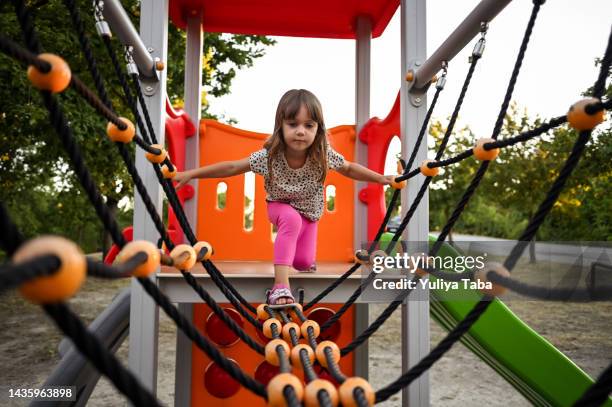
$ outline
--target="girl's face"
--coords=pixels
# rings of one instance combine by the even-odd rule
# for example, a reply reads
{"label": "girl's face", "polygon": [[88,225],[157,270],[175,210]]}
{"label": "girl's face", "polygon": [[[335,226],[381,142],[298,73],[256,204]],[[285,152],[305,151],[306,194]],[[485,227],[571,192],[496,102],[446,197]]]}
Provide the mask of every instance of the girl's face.
{"label": "girl's face", "polygon": [[318,128],[318,124],[310,116],[306,108],[303,104],[299,110],[297,115],[292,119],[287,119],[283,120],[282,129],[285,143],[288,149],[295,153],[306,154],[309,147],[313,144]]}

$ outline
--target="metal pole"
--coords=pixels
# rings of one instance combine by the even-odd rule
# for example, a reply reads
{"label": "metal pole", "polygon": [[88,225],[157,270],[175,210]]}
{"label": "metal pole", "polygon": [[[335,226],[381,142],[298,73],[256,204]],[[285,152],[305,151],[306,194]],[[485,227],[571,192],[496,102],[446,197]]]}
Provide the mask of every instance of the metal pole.
{"label": "metal pole", "polygon": [[[201,9],[187,17],[185,64],[184,97],[184,110],[189,116],[196,130],[195,136],[187,139],[185,149],[185,169],[199,168],[200,164],[199,133],[199,125],[201,114],[202,64],[203,40],[202,22],[203,14]],[[192,342],[180,329],[177,335],[177,344],[175,378],[175,398],[174,405],[181,406],[191,405],[192,374]],[[197,222],[198,180],[189,183],[194,189],[194,197],[185,203],[184,208],[189,223],[195,229]],[[179,309],[186,318],[192,321],[194,304],[190,303],[179,303]]]}
{"label": "metal pole", "polygon": [[[355,101],[355,112],[356,134],[357,136],[370,117],[370,98],[371,36],[372,31],[370,18],[363,16],[357,17],[356,32]],[[354,199],[354,249],[360,249],[362,244],[368,240],[367,229],[367,210],[366,205],[360,201],[358,196],[361,189],[367,187],[367,182],[357,182],[355,186]],[[368,343],[366,342],[355,350],[355,375],[368,379],[369,356]],[[362,332],[368,327],[369,309],[368,304],[356,304],[355,323],[355,332]],[[357,137],[355,143],[355,162],[367,166],[367,146]]]}
{"label": "metal pole", "polygon": [[481,22],[491,22],[512,0],[482,0],[463,21],[447,38],[429,58],[416,70],[413,88],[421,88],[426,85],[441,68],[442,61],[450,62],[480,31],[480,26]]}
{"label": "metal pole", "polygon": [[133,25],[129,17],[123,8],[119,0],[104,0],[103,13],[104,17],[109,24],[113,32],[116,33],[123,45],[132,47],[134,60],[138,67],[141,74],[148,78],[153,78],[157,79],[157,72],[155,68],[155,61],[152,57],[150,52],[144,44],[139,34]]}
{"label": "metal pole", "polygon": [[[129,350],[128,360],[130,369],[139,379],[143,385],[155,394],[157,382],[158,333],[159,313],[158,306],[134,278],[132,282],[130,325]],[[149,0],[141,3],[141,36],[146,43],[151,44],[152,53],[165,63],[167,58],[168,8],[168,0]],[[151,121],[159,143],[164,145],[165,128],[166,70],[160,72],[159,86],[156,92],[145,98],[147,108],[150,114]],[[135,192],[134,203],[134,239],[155,242],[159,239],[159,235],[151,219],[139,194]],[[152,166],[141,150],[137,148],[136,161],[137,172],[141,174],[145,186],[159,214],[162,212],[162,202],[161,187]],[[156,276],[150,277],[155,280]]]}
{"label": "metal pole", "polygon": [[[402,311],[402,372],[406,371],[429,353],[429,291],[420,287],[413,291],[401,307]],[[426,58],[426,0],[401,0],[401,36],[402,72],[419,67]],[[413,145],[425,116],[427,107],[426,93],[408,94],[409,83],[401,76],[401,130],[402,156],[406,157]],[[414,253],[414,243],[426,242],[429,230],[428,219],[428,193],[426,193],[401,239],[410,241],[409,253]],[[402,406],[429,406],[430,400],[429,374],[426,372],[402,391]],[[423,177],[418,177],[408,182],[408,187],[402,190],[401,200],[402,216],[406,214],[424,179]],[[416,158],[418,164],[427,157],[427,142],[425,139],[419,147]]]}

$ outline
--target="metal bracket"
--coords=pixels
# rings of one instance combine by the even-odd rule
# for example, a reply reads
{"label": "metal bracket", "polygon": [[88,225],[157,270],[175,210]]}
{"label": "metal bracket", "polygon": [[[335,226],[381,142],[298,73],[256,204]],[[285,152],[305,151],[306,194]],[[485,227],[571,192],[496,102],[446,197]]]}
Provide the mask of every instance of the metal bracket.
{"label": "metal bracket", "polygon": [[[409,84],[408,91],[409,100],[412,105],[416,107],[420,107],[422,105],[425,98],[425,95],[430,84],[430,82],[422,88],[417,88],[413,85],[416,83],[417,78],[415,76]],[[409,71],[417,72],[419,67],[422,65],[422,61],[416,60],[410,62],[408,68]]]}
{"label": "metal bracket", "polygon": [[143,94],[149,97],[153,96],[159,91],[160,81],[157,81],[146,78],[143,78],[141,74],[141,83]]}

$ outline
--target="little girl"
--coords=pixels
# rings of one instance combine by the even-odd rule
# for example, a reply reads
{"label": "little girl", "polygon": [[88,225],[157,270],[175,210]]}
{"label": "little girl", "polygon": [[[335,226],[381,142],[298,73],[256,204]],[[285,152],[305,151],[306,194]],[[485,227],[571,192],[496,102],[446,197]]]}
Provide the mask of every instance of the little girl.
{"label": "little girl", "polygon": [[389,185],[395,176],[384,176],[355,163],[349,162],[329,145],[320,102],[312,92],[301,89],[287,91],[282,97],[277,108],[273,134],[264,142],[264,148],[241,160],[222,162],[192,170],[177,173],[174,180],[178,182],[177,188],[181,187],[193,178],[217,178],[233,176],[251,171],[264,176],[269,220],[277,227],[277,235],[274,244],[274,261],[275,281],[267,299],[269,305],[280,305],[294,303],[294,298],[289,287],[288,276],[291,266],[301,272],[313,272],[316,252],[317,226],[324,209],[324,182],[329,168],[355,180],[379,183]]}

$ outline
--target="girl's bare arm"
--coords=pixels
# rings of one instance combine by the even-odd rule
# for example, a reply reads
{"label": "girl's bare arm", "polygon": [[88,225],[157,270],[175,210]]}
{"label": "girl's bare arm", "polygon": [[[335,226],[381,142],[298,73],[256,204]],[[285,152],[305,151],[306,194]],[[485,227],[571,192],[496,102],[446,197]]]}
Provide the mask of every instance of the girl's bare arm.
{"label": "girl's bare arm", "polygon": [[337,170],[340,174],[358,181],[363,181],[377,183],[385,185],[389,185],[395,176],[391,175],[387,176],[380,174],[365,167],[357,163],[345,161],[344,165]]}
{"label": "girl's bare arm", "polygon": [[195,169],[180,172],[174,177],[174,181],[178,181],[177,189],[179,188],[194,178],[223,178],[242,174],[250,171],[249,157],[240,160],[220,162]]}

